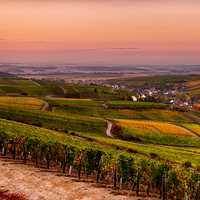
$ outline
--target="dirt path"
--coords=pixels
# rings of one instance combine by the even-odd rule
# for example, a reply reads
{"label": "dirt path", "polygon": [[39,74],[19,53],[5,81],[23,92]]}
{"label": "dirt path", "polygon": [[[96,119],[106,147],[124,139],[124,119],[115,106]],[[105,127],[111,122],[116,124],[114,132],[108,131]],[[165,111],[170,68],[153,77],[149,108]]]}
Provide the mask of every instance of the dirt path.
{"label": "dirt path", "polygon": [[192,135],[200,139],[200,135],[191,129],[184,126],[180,126],[182,127],[190,132],[191,134]]}
{"label": "dirt path", "polygon": [[49,111],[50,110],[50,106],[48,102],[45,102],[41,108],[42,111]]}
{"label": "dirt path", "polygon": [[106,134],[108,137],[113,137],[111,132],[113,124],[112,126],[112,123],[109,121],[107,121],[107,125]]}
{"label": "dirt path", "polygon": [[118,195],[114,195],[111,189],[102,188],[96,187],[92,183],[76,182],[71,178],[62,176],[58,176],[58,174],[54,172],[50,172],[42,171],[32,166],[24,165],[19,162],[7,161],[0,159],[0,190],[8,190],[11,192],[19,192],[25,194],[29,200],[140,200],[146,198],[139,198],[127,196]]}
{"label": "dirt path", "polygon": [[199,123],[200,125],[200,117],[197,116],[187,112],[186,112],[182,114],[184,114],[184,115],[196,123]]}

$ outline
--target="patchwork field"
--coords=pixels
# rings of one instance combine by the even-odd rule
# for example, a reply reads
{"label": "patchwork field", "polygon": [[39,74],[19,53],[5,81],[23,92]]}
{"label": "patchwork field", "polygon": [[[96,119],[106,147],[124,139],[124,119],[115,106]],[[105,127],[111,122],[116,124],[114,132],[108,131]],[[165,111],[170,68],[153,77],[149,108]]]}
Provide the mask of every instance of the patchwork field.
{"label": "patchwork field", "polygon": [[115,120],[117,121],[119,125],[129,128],[137,128],[152,132],[165,134],[180,135],[188,136],[189,134],[191,137],[192,133],[191,132],[181,127],[177,126],[176,125],[164,122],[149,121],[135,120]]}
{"label": "patchwork field", "polygon": [[184,124],[183,126],[187,128],[195,133],[200,136],[200,125],[198,124]]}
{"label": "patchwork field", "polygon": [[127,140],[138,140],[142,142],[148,143],[159,144],[183,146],[193,146],[200,147],[200,141],[198,137],[192,132],[189,130],[171,123],[163,122],[136,120],[115,120],[117,124],[121,127],[122,127],[122,131],[120,133],[116,133],[116,137]]}
{"label": "patchwork field", "polygon": [[[127,109],[112,108],[112,109],[108,107],[109,101],[106,102],[97,100],[89,99],[82,99],[62,98],[49,97],[44,99],[53,107],[53,111],[57,113],[68,114],[68,115],[72,114],[76,114],[86,116],[106,118],[110,118],[115,119],[115,118],[124,119],[138,119],[143,120],[164,121],[176,123],[189,123],[193,122],[191,119],[183,115],[182,113],[175,111],[164,109],[155,109],[151,107],[149,107],[149,103],[141,103],[136,105],[147,105],[147,109],[143,109],[143,107],[136,109]],[[128,103],[132,105],[132,102]]]}
{"label": "patchwork field", "polygon": [[[188,198],[193,200],[192,194],[196,194],[196,188],[200,186],[194,177],[200,177],[198,170],[200,165],[200,126],[198,122],[199,112],[194,110],[183,112],[179,110],[174,110],[164,103],[142,102],[132,102],[127,100],[130,93],[126,91],[117,91],[107,87],[94,85],[66,84],[61,81],[54,82],[12,79],[0,79],[0,151],[2,158],[17,159],[43,169],[51,170],[60,174],[75,177],[80,181],[91,181],[119,191],[132,191],[133,195],[143,195],[142,198],[150,195],[159,196],[165,187],[169,200],[176,192],[184,196],[189,190]],[[155,81],[151,79],[155,84],[166,84],[168,78]],[[176,78],[174,78],[172,83],[176,84]],[[47,104],[49,109],[43,109]],[[174,185],[169,190],[168,185]],[[189,83],[193,87],[195,83]]]}
{"label": "patchwork field", "polygon": [[56,95],[62,95],[64,94],[62,88],[60,88],[59,84],[49,81],[41,81],[37,80],[37,81],[23,79],[13,78],[8,78],[4,79],[0,79],[0,94],[5,95],[24,95],[37,96]]}
{"label": "patchwork field", "polygon": [[42,109],[42,107],[46,102],[43,100],[38,98],[28,97],[18,97],[4,96],[0,96],[0,106],[11,106],[19,108],[35,109],[38,110]]}
{"label": "patchwork field", "polygon": [[123,101],[110,101],[112,102],[108,102],[108,104],[107,104],[109,108],[120,109],[164,109],[168,107],[168,105],[160,103],[146,102],[139,102]]}
{"label": "patchwork field", "polygon": [[[13,137],[17,138],[26,137],[31,139],[36,139],[44,143],[52,143],[52,145],[57,143],[69,145],[69,144],[75,147],[81,148],[85,148],[90,147],[100,149],[106,152],[111,152],[115,154],[122,152],[133,152],[133,154],[137,155],[137,158],[150,158],[152,153],[156,153],[158,157],[156,158],[159,160],[167,160],[172,163],[178,163],[180,164],[189,161],[195,166],[198,166],[200,159],[200,152],[199,148],[191,147],[180,148],[178,147],[157,145],[153,144],[141,144],[133,142],[129,142],[117,139],[109,138],[85,132],[76,132],[76,136],[60,132],[48,130],[49,129],[42,128],[8,120],[0,119],[0,128],[1,132],[0,135],[0,139],[2,136],[2,132],[7,135],[11,138]],[[87,138],[90,138],[94,140],[88,140]],[[180,156],[178,158],[176,153]]]}

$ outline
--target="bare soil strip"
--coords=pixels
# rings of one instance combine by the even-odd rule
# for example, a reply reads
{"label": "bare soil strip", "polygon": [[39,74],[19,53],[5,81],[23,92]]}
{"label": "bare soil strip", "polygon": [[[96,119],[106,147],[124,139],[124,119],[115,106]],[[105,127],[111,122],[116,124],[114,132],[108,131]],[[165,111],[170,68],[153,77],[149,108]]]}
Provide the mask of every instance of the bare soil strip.
{"label": "bare soil strip", "polygon": [[153,200],[153,198],[136,197],[130,196],[118,195],[114,194],[112,189],[96,187],[96,185],[91,183],[79,182],[76,181],[72,178],[63,176],[59,176],[58,173],[52,172],[47,171],[36,168],[30,165],[25,165],[20,162],[22,161],[14,161],[10,160],[0,159],[0,190],[7,190],[14,193],[21,193],[26,195],[27,199],[32,200],[109,200],[140,200],[144,199]]}

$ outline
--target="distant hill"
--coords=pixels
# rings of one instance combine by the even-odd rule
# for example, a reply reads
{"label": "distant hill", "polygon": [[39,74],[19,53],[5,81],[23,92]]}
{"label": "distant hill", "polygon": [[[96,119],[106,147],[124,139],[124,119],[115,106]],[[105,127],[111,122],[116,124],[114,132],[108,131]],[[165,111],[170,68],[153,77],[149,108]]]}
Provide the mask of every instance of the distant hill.
{"label": "distant hill", "polygon": [[6,78],[17,77],[15,75],[8,73],[4,72],[0,72],[0,77],[2,78]]}

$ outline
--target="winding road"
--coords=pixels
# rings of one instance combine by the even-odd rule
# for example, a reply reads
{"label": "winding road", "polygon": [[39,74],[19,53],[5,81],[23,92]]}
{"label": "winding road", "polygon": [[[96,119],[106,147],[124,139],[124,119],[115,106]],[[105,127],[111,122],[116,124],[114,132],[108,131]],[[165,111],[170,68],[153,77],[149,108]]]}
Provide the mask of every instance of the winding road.
{"label": "winding road", "polygon": [[108,137],[113,137],[111,132],[113,124],[109,121],[107,121],[107,125],[106,134]]}

